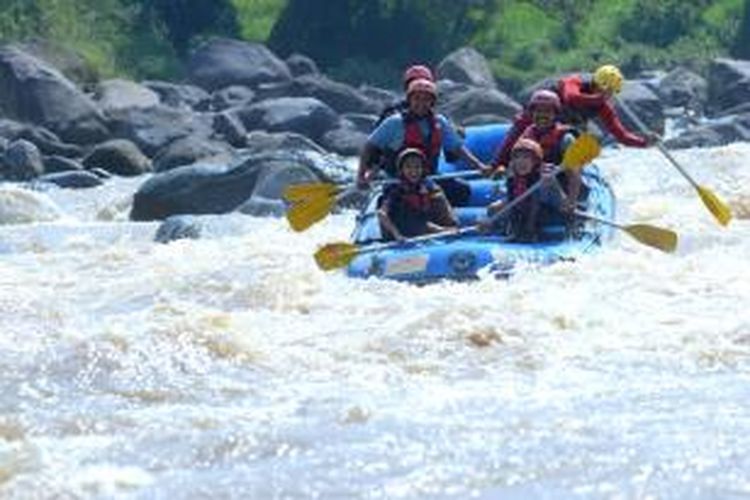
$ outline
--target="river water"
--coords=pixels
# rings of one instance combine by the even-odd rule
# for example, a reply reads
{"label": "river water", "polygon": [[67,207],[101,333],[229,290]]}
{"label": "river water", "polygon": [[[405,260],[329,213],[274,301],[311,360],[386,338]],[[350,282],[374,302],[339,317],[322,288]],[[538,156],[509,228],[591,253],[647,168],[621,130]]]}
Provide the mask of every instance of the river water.
{"label": "river water", "polygon": [[750,206],[750,143],[720,148],[682,151],[675,154],[695,177],[730,203],[737,216],[728,229],[718,227],[691,187],[656,151],[607,150],[599,163],[618,195],[618,220],[671,227],[681,234],[679,252],[668,256],[621,235],[596,254],[544,268],[525,268],[506,281],[487,277],[475,283],[446,283],[423,287],[380,281],[357,281],[316,269],[312,256],[318,244],[347,238],[352,226],[352,212],[336,215],[303,234],[293,234],[282,220],[234,215],[204,218],[202,239],[153,244],[157,224],[127,222],[129,198],[143,179],[118,180],[96,190],[33,192],[0,187],[0,218],[24,222],[0,228],[0,498],[348,498],[745,498],[750,496]]}

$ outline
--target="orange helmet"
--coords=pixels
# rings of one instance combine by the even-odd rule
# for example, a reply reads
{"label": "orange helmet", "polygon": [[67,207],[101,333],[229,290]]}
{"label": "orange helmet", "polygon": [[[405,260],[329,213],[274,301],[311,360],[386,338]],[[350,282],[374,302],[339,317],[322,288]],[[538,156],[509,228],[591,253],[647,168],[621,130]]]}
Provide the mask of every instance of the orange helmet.
{"label": "orange helmet", "polygon": [[434,76],[431,70],[427,66],[423,65],[412,65],[406,69],[403,75],[403,84],[406,89],[412,81],[418,79],[425,79],[434,82]]}
{"label": "orange helmet", "polygon": [[420,92],[424,92],[430,94],[433,98],[437,99],[437,89],[435,83],[430,80],[426,79],[417,79],[410,82],[407,88],[406,94],[408,99],[413,93]]}
{"label": "orange helmet", "polygon": [[511,150],[511,156],[517,151],[526,151],[531,153],[535,157],[537,161],[541,162],[543,158],[543,151],[539,143],[531,139],[527,138],[520,138],[514,145]]}

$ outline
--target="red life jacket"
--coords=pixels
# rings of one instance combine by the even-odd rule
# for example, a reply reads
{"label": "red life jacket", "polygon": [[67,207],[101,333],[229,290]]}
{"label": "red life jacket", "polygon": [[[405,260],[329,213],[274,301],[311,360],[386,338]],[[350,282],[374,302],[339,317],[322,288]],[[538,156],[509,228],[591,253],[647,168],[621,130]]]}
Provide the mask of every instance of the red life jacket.
{"label": "red life jacket", "polygon": [[402,113],[404,128],[404,141],[401,150],[408,148],[417,148],[424,152],[427,159],[427,171],[424,175],[432,175],[436,173],[442,142],[442,131],[436,116],[432,113],[426,117],[430,122],[430,129],[426,141],[423,136],[420,124],[421,118],[416,117],[408,113]]}
{"label": "red life jacket", "polygon": [[418,185],[408,185],[402,182],[397,189],[398,195],[407,210],[422,214],[429,212],[431,205],[431,194],[428,188],[422,182]]}
{"label": "red life jacket", "polygon": [[544,154],[543,158],[545,162],[557,165],[561,163],[562,159],[561,141],[565,134],[571,132],[574,128],[556,122],[552,127],[542,129],[533,124],[526,128],[521,137],[535,140],[541,147]]}

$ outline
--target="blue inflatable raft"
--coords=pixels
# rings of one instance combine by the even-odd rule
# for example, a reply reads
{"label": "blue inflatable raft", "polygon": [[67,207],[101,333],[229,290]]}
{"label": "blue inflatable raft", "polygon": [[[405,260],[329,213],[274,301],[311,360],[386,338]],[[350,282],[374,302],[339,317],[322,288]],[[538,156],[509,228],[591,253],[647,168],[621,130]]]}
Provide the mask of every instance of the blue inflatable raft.
{"label": "blue inflatable raft", "polygon": [[[445,279],[462,280],[476,278],[483,272],[506,276],[521,264],[544,265],[564,260],[571,260],[598,247],[612,235],[612,229],[602,224],[590,221],[582,221],[575,238],[569,236],[561,216],[549,217],[543,228],[540,240],[534,243],[516,243],[501,235],[473,233],[435,238],[422,242],[382,245],[373,245],[373,251],[362,252],[347,266],[347,274],[352,277],[364,278],[375,277],[421,283]],[[505,196],[505,182],[476,178],[466,180],[472,192],[465,206],[454,207],[462,227],[473,225],[486,214],[486,205]],[[613,219],[615,214],[615,198],[608,184],[604,181],[596,165],[587,165],[583,171],[583,180],[588,192],[585,209],[589,213],[605,219]],[[483,161],[489,163],[507,131],[507,125],[487,125],[466,128],[466,146]],[[352,239],[357,245],[370,245],[382,240],[377,214],[378,192],[374,192],[358,216]],[[441,160],[439,173],[448,173],[460,170],[459,166]]]}

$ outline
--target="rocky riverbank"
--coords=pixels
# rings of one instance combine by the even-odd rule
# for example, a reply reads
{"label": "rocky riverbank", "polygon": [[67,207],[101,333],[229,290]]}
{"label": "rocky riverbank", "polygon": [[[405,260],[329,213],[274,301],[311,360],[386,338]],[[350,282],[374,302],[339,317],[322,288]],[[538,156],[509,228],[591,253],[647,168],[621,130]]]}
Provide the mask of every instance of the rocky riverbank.
{"label": "rocky riverbank", "polygon": [[[101,185],[111,176],[147,176],[134,197],[130,217],[135,220],[163,219],[176,214],[224,213],[237,210],[257,214],[276,213],[281,209],[279,197],[284,186],[293,180],[346,178],[351,173],[342,158],[357,154],[383,107],[399,98],[398,89],[380,89],[364,83],[358,87],[335,81],[320,72],[312,59],[297,54],[283,60],[263,45],[225,39],[212,39],[191,53],[186,82],[107,80],[84,84],[75,81],[76,68],[57,68],[22,46],[0,47],[0,177],[5,181],[66,188],[83,188]],[[664,132],[666,118],[671,118],[677,129],[671,130],[666,145],[675,148],[717,145],[750,139],[750,62],[717,58],[703,77],[684,68],[646,74],[627,82],[621,97],[655,130]],[[469,47],[448,55],[437,67],[441,111],[462,125],[510,121],[531,89],[513,97],[498,87],[483,56]]]}

